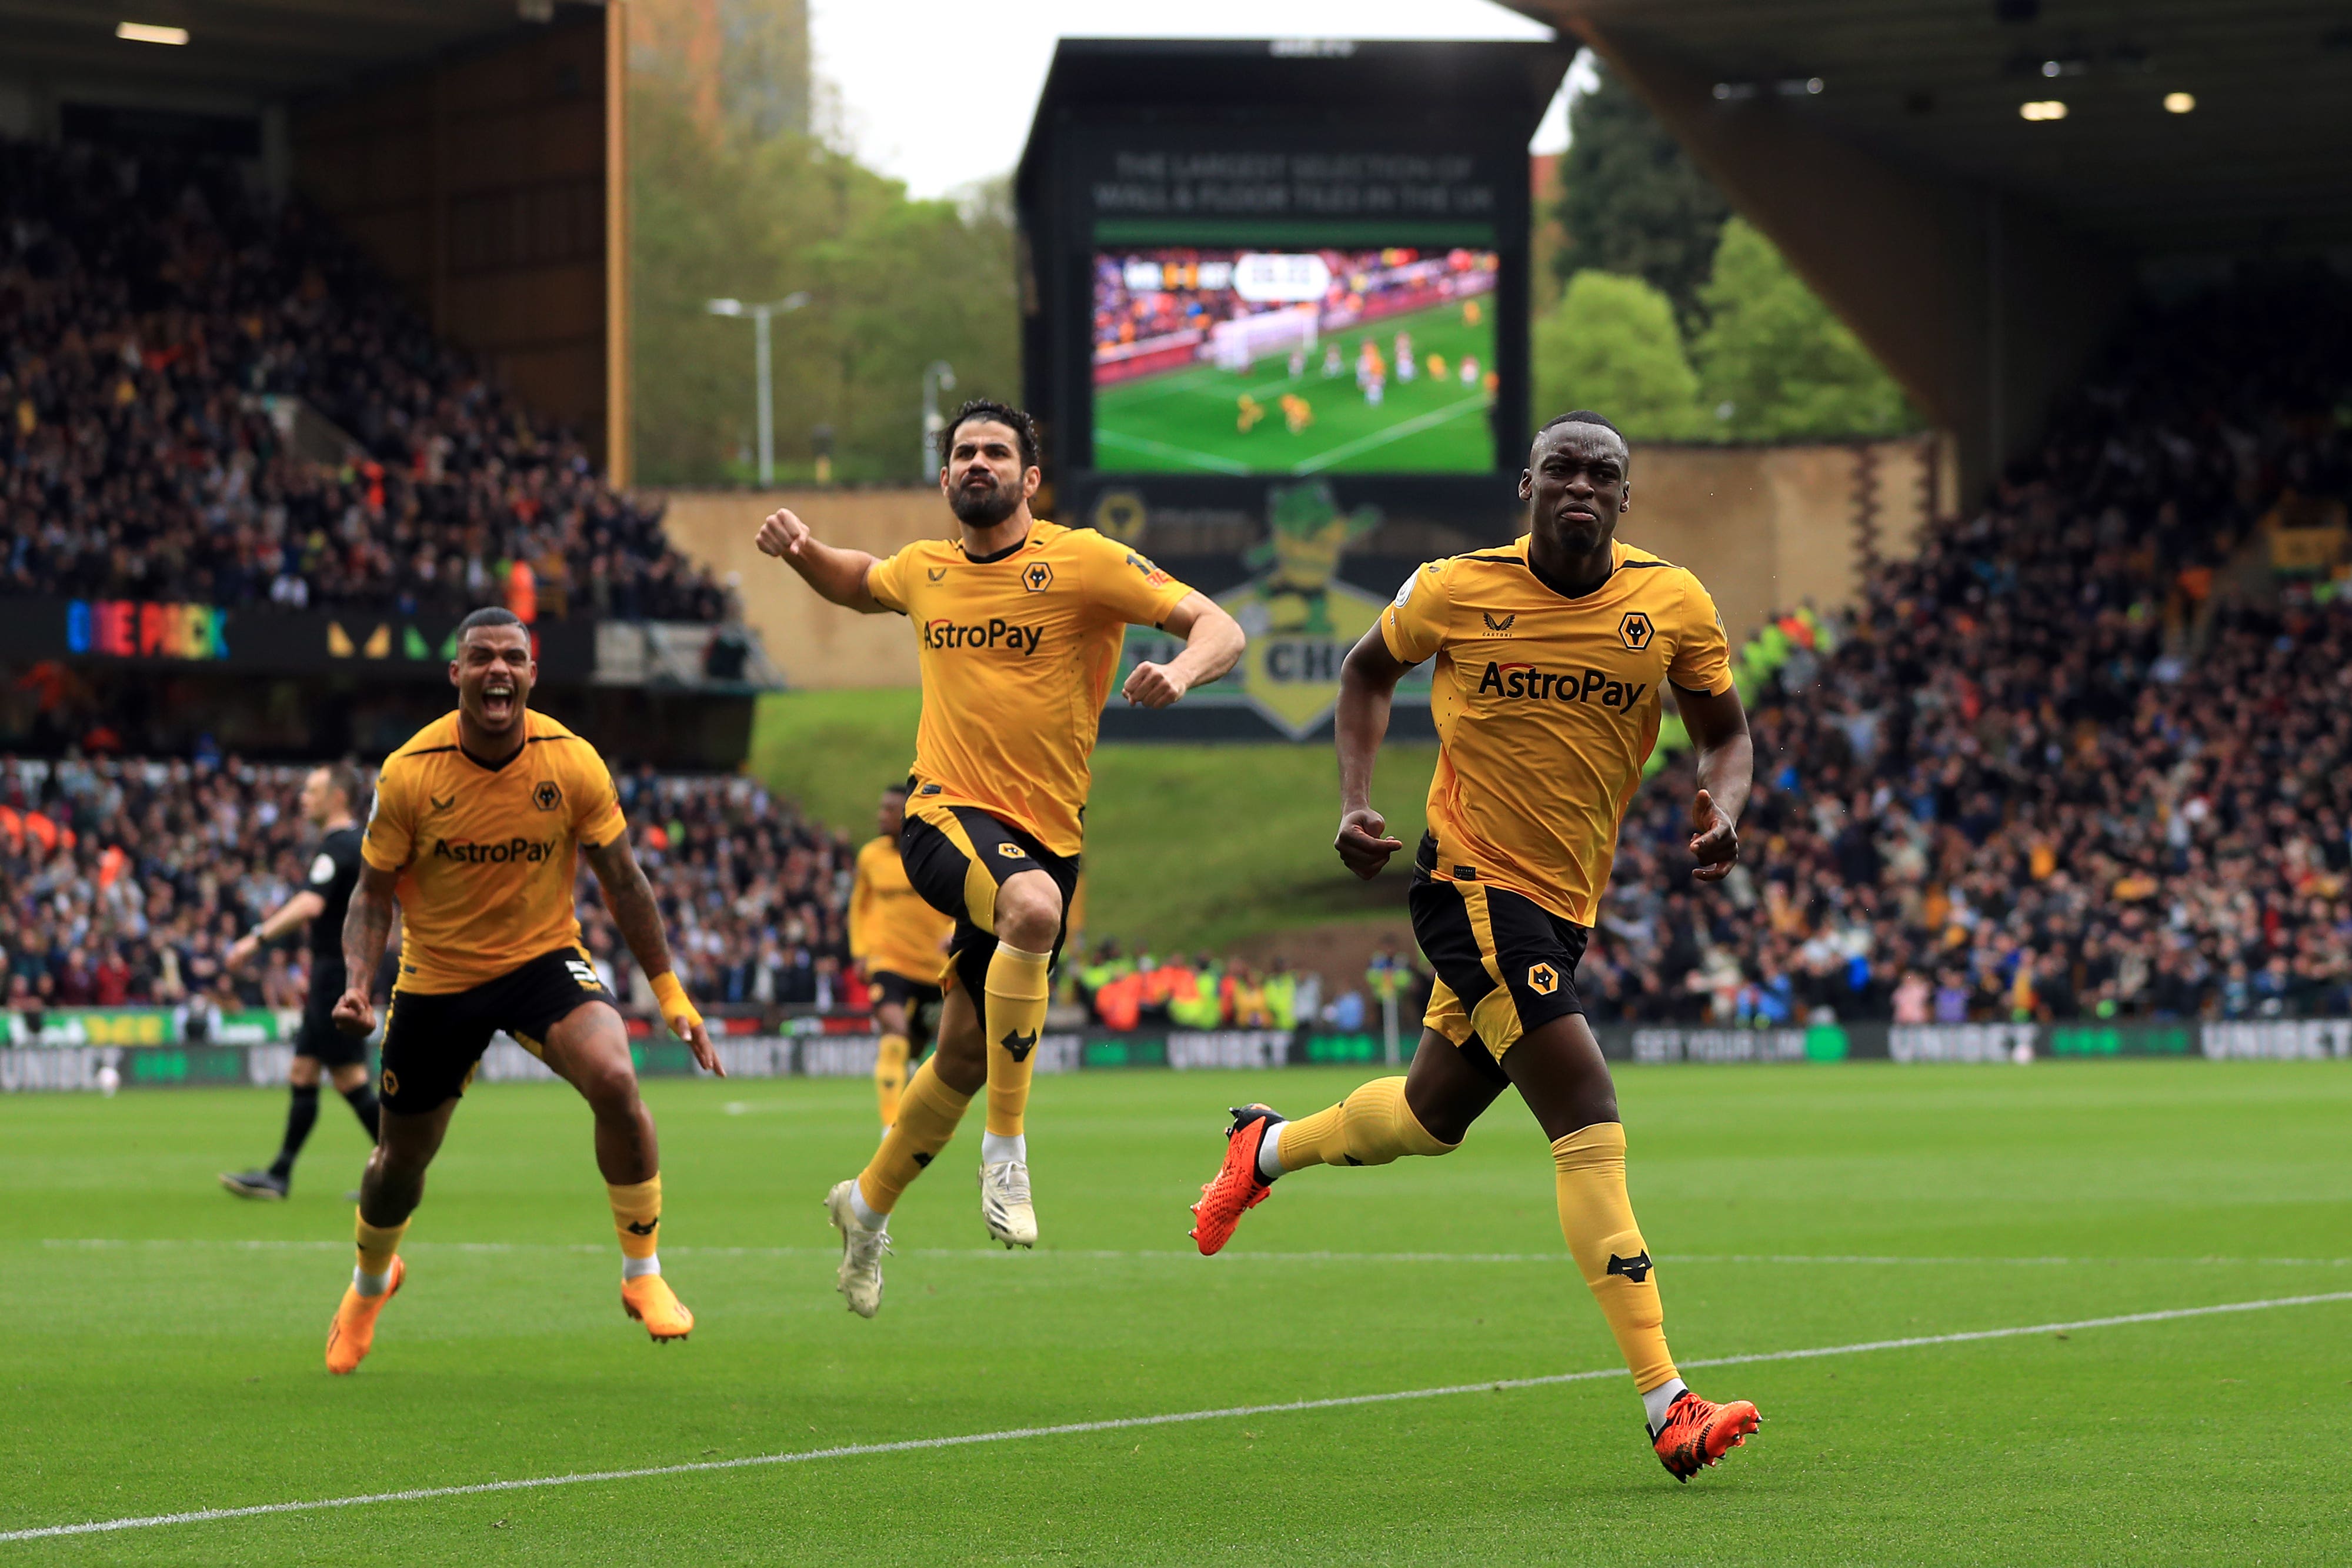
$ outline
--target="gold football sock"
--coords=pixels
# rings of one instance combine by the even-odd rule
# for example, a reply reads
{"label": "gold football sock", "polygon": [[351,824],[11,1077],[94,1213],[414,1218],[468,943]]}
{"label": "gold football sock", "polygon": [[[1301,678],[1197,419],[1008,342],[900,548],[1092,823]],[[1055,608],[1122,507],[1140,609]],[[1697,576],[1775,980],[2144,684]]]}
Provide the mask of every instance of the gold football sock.
{"label": "gold football sock", "polygon": [[907,1187],[950,1140],[972,1097],[955,1091],[938,1078],[935,1055],[916,1071],[902,1098],[897,1120],[858,1179],[859,1194],[872,1211],[886,1215],[892,1210]]}
{"label": "gold football sock", "polygon": [[905,1035],[885,1034],[879,1038],[874,1074],[879,1116],[882,1126],[887,1129],[896,1122],[901,1098],[907,1085],[907,1063],[910,1049],[909,1041]]}
{"label": "gold football sock", "polygon": [[[619,1245],[625,1258],[625,1277],[633,1278],[641,1273],[659,1273],[656,1256],[661,1213],[662,1180],[658,1172],[646,1181],[630,1184],[606,1184]],[[649,1268],[631,1268],[640,1264],[655,1264]]]}
{"label": "gold football sock", "polygon": [[1405,1100],[1405,1078],[1399,1076],[1367,1082],[1339,1103],[1307,1117],[1283,1123],[1278,1131],[1277,1157],[1285,1172],[1312,1164],[1375,1165],[1389,1163],[1402,1155],[1435,1156],[1450,1152],[1459,1144],[1443,1142],[1423,1127]]}
{"label": "gold football sock", "polygon": [[394,1260],[409,1223],[405,1218],[395,1226],[380,1227],[370,1225],[363,1217],[356,1217],[357,1275],[374,1284],[373,1290],[355,1279],[363,1295],[378,1295],[387,1287]]}
{"label": "gold football sock", "polygon": [[1024,1131],[1024,1117],[1034,1068],[1034,1053],[1048,1007],[1050,954],[1026,952],[1000,942],[990,963],[985,979],[984,1022],[988,1055],[986,1131],[1003,1137],[1021,1136]]}
{"label": "gold football sock", "polygon": [[1625,1136],[1620,1122],[1594,1123],[1553,1142],[1559,1220],[1567,1245],[1610,1325],[1639,1390],[1645,1393],[1673,1380],[1676,1374],[1663,1330],[1663,1313],[1654,1268],[1629,1203],[1625,1173]]}

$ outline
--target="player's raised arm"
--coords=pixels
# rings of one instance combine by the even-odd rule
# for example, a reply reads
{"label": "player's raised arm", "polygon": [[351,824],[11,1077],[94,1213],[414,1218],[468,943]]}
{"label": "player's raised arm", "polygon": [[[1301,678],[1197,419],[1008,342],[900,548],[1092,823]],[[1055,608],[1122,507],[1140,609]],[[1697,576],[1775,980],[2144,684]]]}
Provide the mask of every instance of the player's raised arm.
{"label": "player's raised arm", "polygon": [[1342,793],[1342,818],[1334,847],[1350,871],[1368,880],[1379,875],[1392,854],[1404,847],[1401,840],[1388,837],[1384,817],[1370,804],[1369,794],[1378,751],[1385,737],[1396,686],[1411,666],[1396,658],[1378,624],[1368,630],[1344,660],[1334,728]]}
{"label": "player's raised arm", "polygon": [[1237,622],[1213,600],[1196,590],[1185,595],[1159,628],[1185,641],[1184,651],[1163,666],[1146,661],[1136,666],[1122,688],[1122,694],[1132,704],[1151,709],[1171,707],[1195,686],[1218,679],[1232,668],[1244,649],[1247,637]]}
{"label": "player's raised arm", "polygon": [[1695,748],[1698,789],[1692,803],[1690,850],[1696,863],[1691,877],[1705,883],[1726,878],[1739,854],[1737,824],[1751,791],[1753,768],[1752,744],[1743,706],[1735,685],[1716,695],[1674,686],[1674,698]]}
{"label": "player's raised arm", "polygon": [[891,608],[877,598],[869,588],[869,574],[877,559],[864,551],[830,547],[816,540],[806,524],[788,509],[780,509],[763,521],[755,538],[759,550],[789,564],[821,596],[836,605],[866,614],[880,614]]}
{"label": "player's raised arm", "polygon": [[604,845],[580,847],[602,887],[604,902],[631,952],[652,984],[665,1018],[673,1033],[688,1043],[701,1067],[718,1076],[725,1076],[702,1018],[677,980],[660,915],[650,885],[635,858],[625,831]]}
{"label": "player's raised arm", "polygon": [[346,988],[331,1013],[336,1026],[347,1034],[365,1036],[375,1028],[375,1010],[370,993],[371,981],[383,953],[393,921],[397,869],[384,870],[363,859],[349,903],[342,935]]}

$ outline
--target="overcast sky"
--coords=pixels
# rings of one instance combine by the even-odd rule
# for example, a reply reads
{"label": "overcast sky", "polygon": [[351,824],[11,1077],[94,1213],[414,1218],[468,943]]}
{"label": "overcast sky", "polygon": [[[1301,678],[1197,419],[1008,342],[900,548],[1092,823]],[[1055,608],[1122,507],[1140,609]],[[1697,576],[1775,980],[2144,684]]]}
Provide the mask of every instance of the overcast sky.
{"label": "overcast sky", "polygon": [[[937,196],[1010,170],[1017,162],[1058,37],[1190,37],[1486,39],[1549,40],[1551,29],[1487,0],[1188,0],[1180,7],[1160,0],[1021,0],[995,6],[974,6],[966,0],[810,0],[815,71],[837,91],[840,127],[863,163],[906,182],[915,197]],[[1564,104],[1555,100],[1532,146],[1554,153],[1567,144]]]}

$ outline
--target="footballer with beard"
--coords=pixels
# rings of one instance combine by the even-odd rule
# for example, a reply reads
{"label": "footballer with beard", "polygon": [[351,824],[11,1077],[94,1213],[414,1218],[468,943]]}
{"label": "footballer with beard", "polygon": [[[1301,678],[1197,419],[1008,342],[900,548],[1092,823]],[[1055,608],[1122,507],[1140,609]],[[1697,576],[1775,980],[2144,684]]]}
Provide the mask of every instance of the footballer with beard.
{"label": "footballer with beard", "polygon": [[996,401],[964,404],[941,431],[940,486],[959,526],[956,538],[917,542],[885,559],[822,543],[792,510],[776,510],[759,528],[758,547],[787,563],[825,600],[859,612],[904,614],[917,629],[923,701],[900,841],[906,876],[929,904],[957,921],[940,982],[945,994],[936,1050],[907,1084],[894,1124],[863,1173],[831,1188],[825,1205],[844,1240],[836,1286],[861,1317],[878,1310],[888,1216],[904,1190],[948,1142],[975,1094],[988,1091],[980,1183],[983,1225],[1004,1246],[1034,1246],[1037,1231],[1024,1120],[1036,1049],[1078,869],[1090,759],[1129,624],[1151,626],[1185,645],[1168,663],[1139,662],[1120,688],[1129,703],[1160,710],[1229,670],[1244,650],[1243,630],[1224,610],[1127,547],[1090,529],[1070,529],[1034,518],[1028,507],[1041,482],[1036,432],[1029,415]]}
{"label": "footballer with beard", "polygon": [[453,1114],[493,1033],[502,1030],[578,1089],[593,1111],[595,1158],[605,1181],[623,1259],[622,1306],[659,1342],[686,1338],[694,1319],[663,1279],[657,1252],[662,1195],[656,1125],[640,1097],[625,1027],[583,944],[573,900],[577,858],[586,856],[614,922],[650,983],[664,1018],[707,1070],[721,1070],[703,1022],[674,972],[658,908],[632,849],[610,772],[593,745],[527,704],[536,672],[530,630],[508,609],[481,608],[464,619],[448,671],[459,705],[386,758],[360,847],[362,866],[341,932],[347,987],[332,1010],[335,1025],[354,1037],[371,1033],[376,1020],[367,984],[384,950],[396,899],[404,930],[382,1047],[380,1140],[362,1180],[357,1215],[357,1268],[329,1331],[327,1370],[348,1374],[370,1351],[379,1313],[405,1277],[398,1248]]}

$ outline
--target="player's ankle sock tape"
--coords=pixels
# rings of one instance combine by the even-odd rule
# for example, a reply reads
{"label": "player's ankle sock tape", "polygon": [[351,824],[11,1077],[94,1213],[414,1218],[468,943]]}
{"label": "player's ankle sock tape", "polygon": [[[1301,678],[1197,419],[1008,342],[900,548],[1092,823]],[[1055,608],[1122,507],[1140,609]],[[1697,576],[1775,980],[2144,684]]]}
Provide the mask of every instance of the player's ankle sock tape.
{"label": "player's ankle sock tape", "polygon": [[950,1141],[971,1102],[971,1095],[958,1093],[939,1079],[933,1058],[916,1071],[900,1101],[898,1119],[858,1179],[860,1194],[873,1211],[885,1215],[894,1209],[904,1190]]}
{"label": "player's ankle sock tape", "polygon": [[656,1252],[661,1209],[661,1178],[658,1173],[644,1182],[628,1184],[606,1184],[620,1247],[625,1258],[651,1258]]}
{"label": "player's ankle sock tape", "polygon": [[1027,952],[1000,942],[990,961],[984,986],[984,1027],[987,1038],[987,1131],[1005,1136],[1023,1134],[1034,1066],[1034,1052],[1048,1011],[1050,954]]}
{"label": "player's ankle sock tape", "polygon": [[359,1273],[374,1278],[383,1278],[388,1275],[409,1222],[404,1219],[394,1226],[373,1226],[362,1217],[355,1216],[356,1266]]}
{"label": "player's ankle sock tape", "polygon": [[1434,1156],[1451,1152],[1458,1144],[1444,1142],[1429,1132],[1413,1114],[1405,1100],[1405,1079],[1400,1076],[1378,1079],[1362,1085],[1341,1102],[1324,1110],[1285,1123],[1280,1130],[1279,1160],[1285,1170],[1296,1170],[1309,1164],[1378,1165],[1391,1163],[1402,1155]]}
{"label": "player's ankle sock tape", "polygon": [[379,1135],[380,1102],[373,1082],[363,1082],[341,1093],[372,1140]]}
{"label": "player's ankle sock tape", "polygon": [[879,1038],[874,1074],[880,1121],[886,1128],[895,1122],[907,1081],[907,1061],[910,1051],[909,1042],[905,1036],[886,1034]]}
{"label": "player's ankle sock tape", "polygon": [[290,1089],[286,1129],[280,1152],[270,1168],[271,1173],[282,1179],[286,1179],[314,1126],[319,1113],[320,1091],[316,1085]]}
{"label": "player's ankle sock tape", "polygon": [[1559,1220],[1566,1243],[1608,1323],[1639,1389],[1654,1389],[1676,1375],[1663,1329],[1663,1311],[1654,1267],[1630,1205],[1625,1177],[1625,1138],[1622,1124],[1613,1121],[1591,1124],[1553,1142]]}

